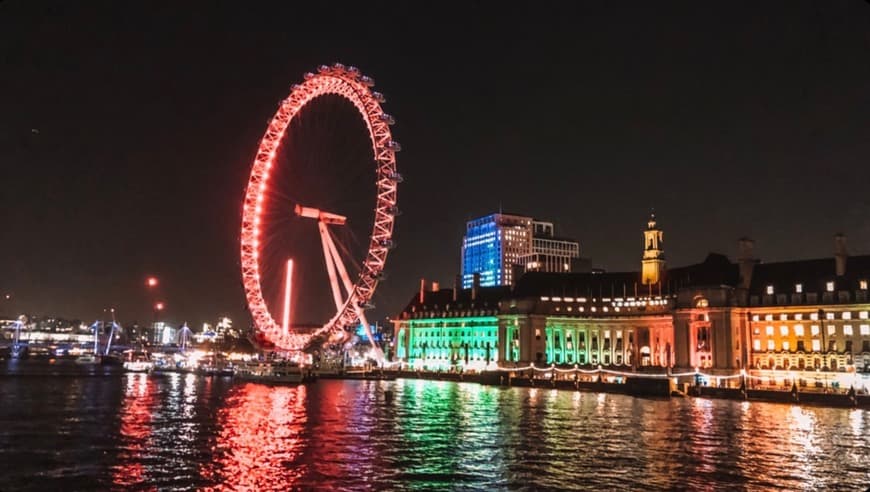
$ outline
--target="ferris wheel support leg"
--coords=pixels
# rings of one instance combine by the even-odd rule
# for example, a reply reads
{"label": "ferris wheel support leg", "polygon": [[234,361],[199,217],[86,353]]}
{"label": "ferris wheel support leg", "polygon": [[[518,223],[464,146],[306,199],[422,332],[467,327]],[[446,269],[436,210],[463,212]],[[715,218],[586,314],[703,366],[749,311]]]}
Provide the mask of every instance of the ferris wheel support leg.
{"label": "ferris wheel support leg", "polygon": [[282,315],[282,324],[283,332],[285,336],[289,333],[289,318],[291,306],[291,293],[292,283],[293,261],[292,259],[288,259],[286,269],[284,300],[284,309]]}
{"label": "ferris wheel support leg", "polygon": [[[346,269],[342,261],[335,245],[327,229],[325,239],[328,246],[329,252],[338,271],[348,295],[351,296],[353,292],[353,285]],[[370,326],[365,316],[364,311],[360,306],[354,304],[354,309],[372,346],[376,360],[383,363],[383,354],[381,350],[374,341]]]}
{"label": "ferris wheel support leg", "polygon": [[332,290],[333,297],[336,308],[339,312],[342,309],[343,303],[337,275],[335,261],[331,251],[334,247],[325,223],[319,220],[318,225],[326,264]]}

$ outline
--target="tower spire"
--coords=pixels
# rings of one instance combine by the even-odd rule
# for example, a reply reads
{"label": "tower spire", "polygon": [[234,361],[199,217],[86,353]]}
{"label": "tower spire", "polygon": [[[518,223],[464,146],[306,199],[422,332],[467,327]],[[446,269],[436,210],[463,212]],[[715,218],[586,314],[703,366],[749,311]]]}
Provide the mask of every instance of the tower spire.
{"label": "tower spire", "polygon": [[663,232],[658,226],[654,210],[653,209],[648,220],[646,229],[643,233],[644,237],[644,246],[642,260],[642,284],[651,286],[663,280],[665,265],[665,259],[663,247]]}

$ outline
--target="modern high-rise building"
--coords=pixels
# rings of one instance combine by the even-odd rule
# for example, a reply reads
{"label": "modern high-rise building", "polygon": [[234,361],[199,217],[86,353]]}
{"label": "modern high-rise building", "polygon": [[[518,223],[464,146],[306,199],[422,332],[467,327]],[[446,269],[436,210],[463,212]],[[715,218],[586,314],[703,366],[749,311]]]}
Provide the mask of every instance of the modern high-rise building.
{"label": "modern high-rise building", "polygon": [[529,217],[499,213],[495,213],[468,222],[462,249],[462,278],[463,288],[470,288],[473,283],[474,273],[480,274],[480,286],[510,285],[513,279],[513,265],[518,263],[521,257],[528,254],[532,247],[532,219]]}
{"label": "modern high-rise building", "polygon": [[532,226],[533,230],[532,249],[530,253],[521,257],[519,263],[523,271],[558,272],[571,272],[576,270],[577,261],[580,257],[580,243],[571,239],[559,238],[554,235],[554,226],[552,222],[533,221]]}
{"label": "modern high-rise building", "polygon": [[573,240],[554,237],[554,226],[552,222],[539,221],[527,216],[495,213],[468,222],[462,250],[462,279],[463,289],[472,287],[475,272],[480,275],[480,286],[512,285],[517,279],[514,277],[525,271],[563,272],[573,271],[580,254],[579,242]]}

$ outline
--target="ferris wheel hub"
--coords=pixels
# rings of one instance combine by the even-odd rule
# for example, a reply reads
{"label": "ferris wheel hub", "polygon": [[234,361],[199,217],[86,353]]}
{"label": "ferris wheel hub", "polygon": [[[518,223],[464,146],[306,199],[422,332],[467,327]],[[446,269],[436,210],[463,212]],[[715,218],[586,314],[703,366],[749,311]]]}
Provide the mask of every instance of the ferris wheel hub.
{"label": "ferris wheel hub", "polygon": [[311,207],[307,207],[297,204],[295,207],[295,211],[296,215],[307,218],[311,218],[327,224],[344,225],[346,222],[346,217],[328,212],[323,211],[319,209]]}

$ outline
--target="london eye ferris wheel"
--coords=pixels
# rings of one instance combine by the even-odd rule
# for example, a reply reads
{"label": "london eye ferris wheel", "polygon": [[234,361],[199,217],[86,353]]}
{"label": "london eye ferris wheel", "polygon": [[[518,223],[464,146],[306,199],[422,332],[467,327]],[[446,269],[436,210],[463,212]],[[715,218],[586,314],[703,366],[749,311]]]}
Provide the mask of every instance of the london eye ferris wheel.
{"label": "london eye ferris wheel", "polygon": [[[361,324],[372,341],[365,310],[370,309],[377,286],[383,276],[386,259],[393,246],[393,229],[397,212],[397,186],[402,179],[396,168],[396,153],[401,149],[389,130],[395,119],[383,111],[384,95],[372,90],[374,81],[354,67],[337,64],[319,67],[317,73],[306,73],[302,82],[292,86],[289,96],[282,100],[263,135],[253,163],[244,198],[241,229],[241,270],[246,299],[258,338],[282,351],[306,350],[328,341],[338,342],[347,338],[349,330]],[[378,359],[383,356],[373,342]]]}

